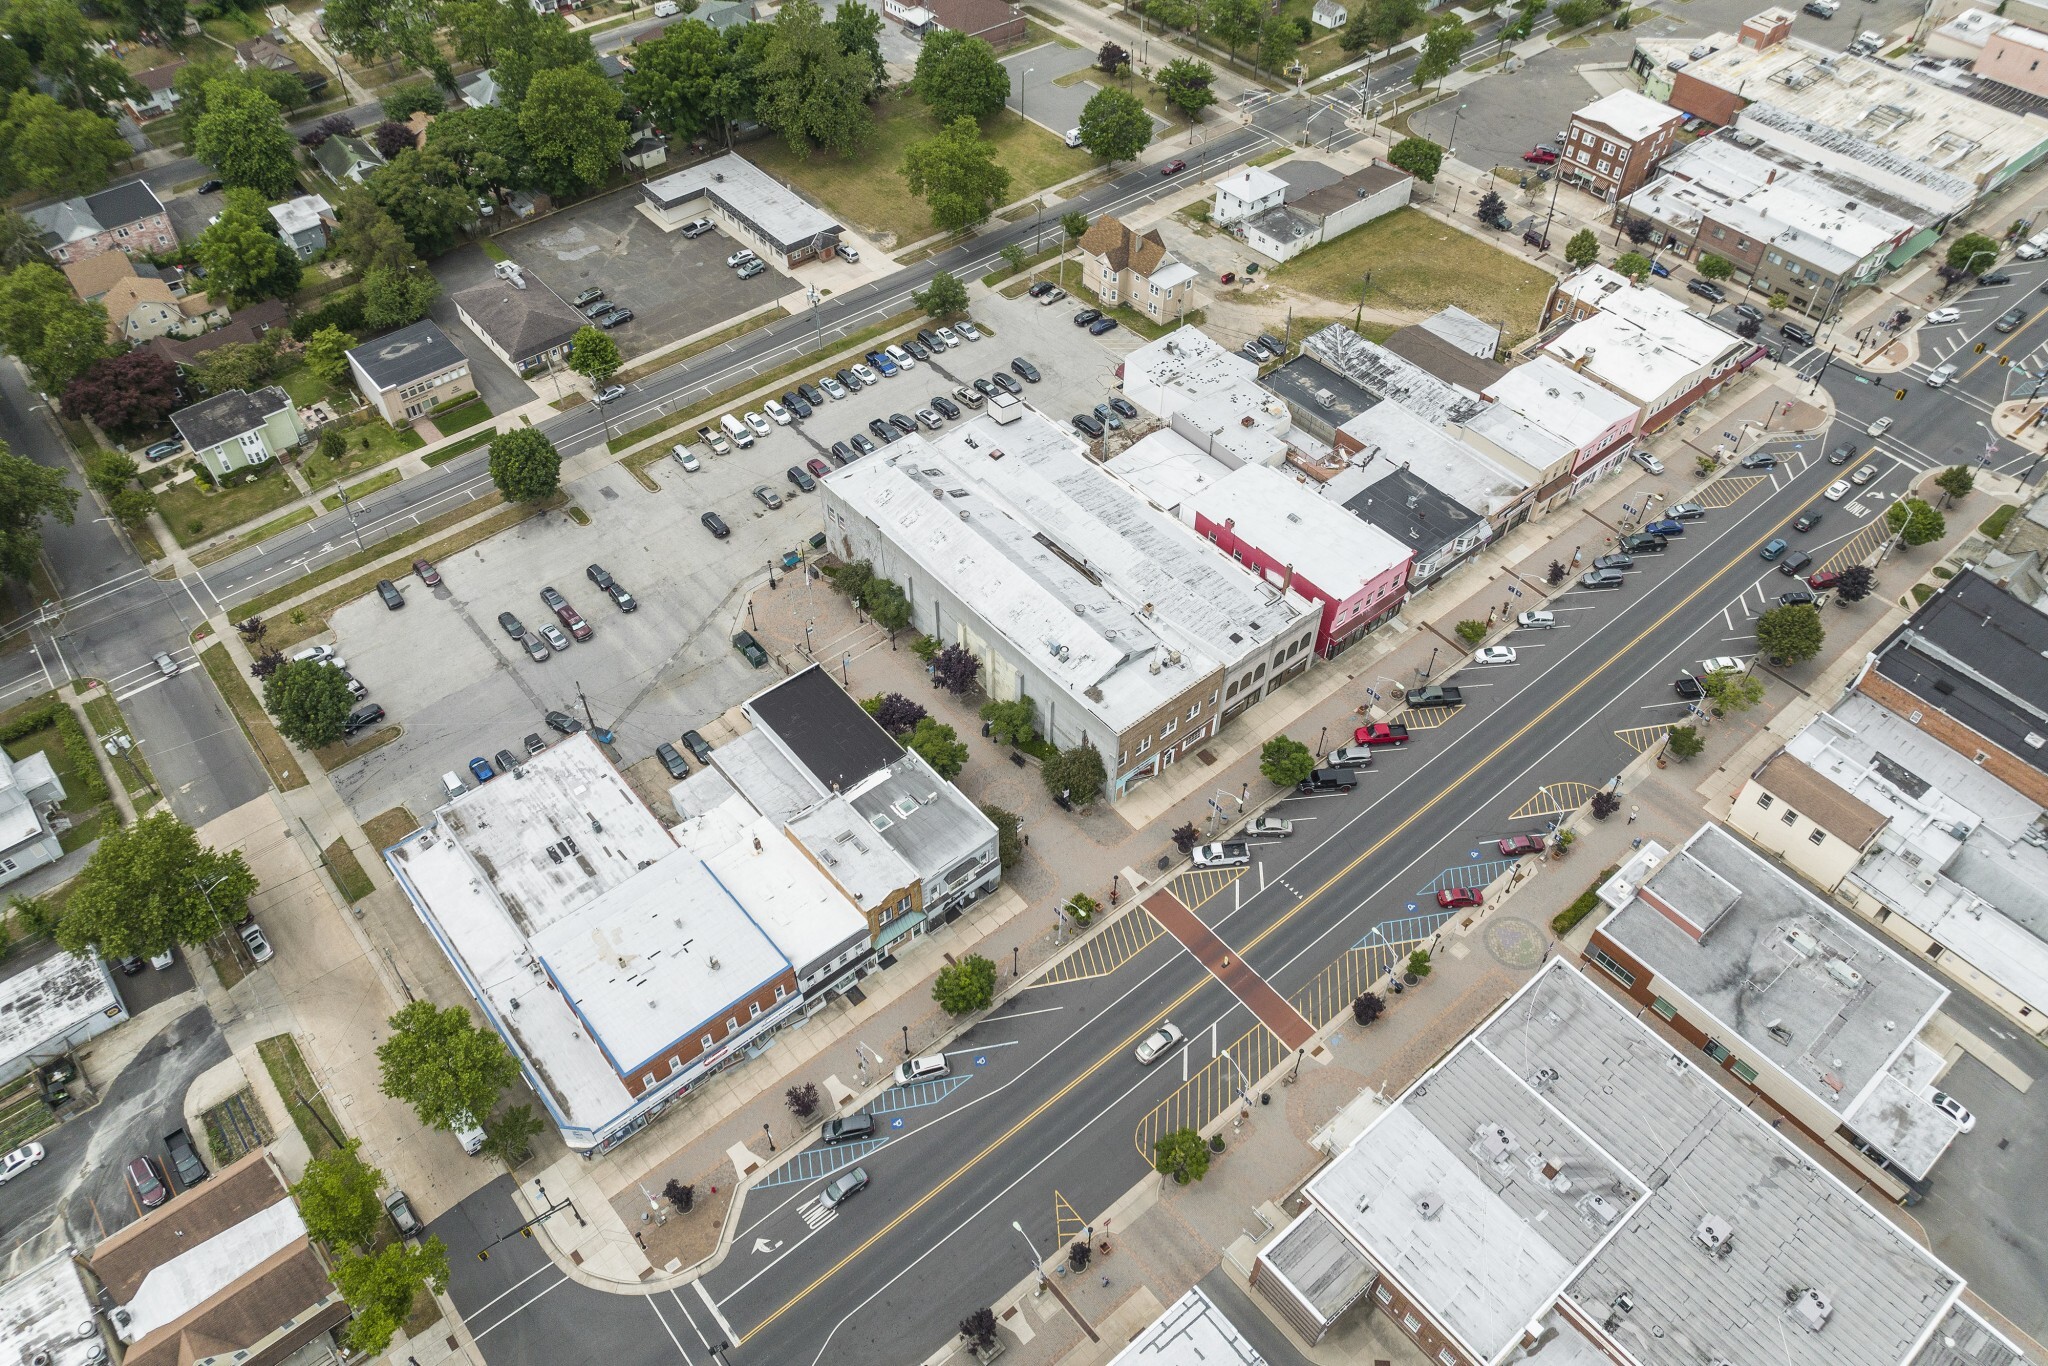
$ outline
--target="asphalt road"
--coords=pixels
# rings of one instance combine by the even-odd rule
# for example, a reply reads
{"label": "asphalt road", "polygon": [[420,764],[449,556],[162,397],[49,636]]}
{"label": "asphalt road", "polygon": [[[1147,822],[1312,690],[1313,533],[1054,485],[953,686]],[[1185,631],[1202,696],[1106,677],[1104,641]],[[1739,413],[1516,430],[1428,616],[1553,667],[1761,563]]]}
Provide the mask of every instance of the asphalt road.
{"label": "asphalt road", "polygon": [[[793,1181],[751,1191],[731,1254],[702,1283],[674,1298],[699,1328],[731,1333],[733,1363],[902,1362],[942,1346],[965,1311],[994,1299],[1031,1267],[1016,1221],[1040,1253],[1051,1254],[1054,1191],[1080,1211],[1101,1210],[1149,1170],[1139,1144],[1147,1116],[1190,1076],[1231,1076],[1211,1060],[1227,1050],[1254,1075],[1280,1060],[1244,1008],[1169,938],[1159,938],[1092,978],[1026,990],[955,1042],[946,1081],[884,1091],[874,1106],[889,1137],[864,1151],[801,1158]],[[1356,795],[1287,799],[1277,812],[1298,822],[1295,836],[1257,845],[1254,866],[1233,882],[1215,873],[1181,879],[1208,892],[1195,913],[1284,995],[1293,997],[1354,946],[1426,939],[1439,920],[1432,893],[1449,885],[1483,885],[1503,869],[1491,842],[1548,827],[1544,813],[1524,814],[1545,784],[1603,784],[1633,757],[1620,732],[1684,719],[1671,680],[1711,655],[1751,655],[1752,618],[1795,583],[1756,556],[1767,539],[1785,533],[1823,560],[1882,508],[1875,497],[1827,504],[1824,525],[1801,538],[1788,527],[1840,471],[1784,445],[1785,466],[1751,478],[1733,504],[1689,525],[1664,554],[1639,557],[1620,591],[1570,590],[1554,601],[1558,629],[1514,633],[1515,662],[1456,671],[1469,703],[1400,749],[1382,750]],[[604,1298],[544,1270],[506,1298],[459,1257],[451,1292],[496,1361],[538,1360],[546,1348],[601,1323]],[[607,1332],[606,1357],[623,1362],[707,1359],[679,1327],[674,1336]],[[1189,1044],[1150,1068],[1139,1067],[1130,1050],[1164,1016],[1182,1027]],[[858,1161],[872,1183],[837,1211],[824,1210],[817,1196],[836,1163]],[[483,1192],[450,1219],[512,1222],[501,1193]],[[1359,680],[1358,702],[1410,681]],[[1902,465],[1889,459],[1876,491],[1903,487]],[[1802,687],[1820,667],[1816,662],[1784,674]],[[1567,864],[1550,875],[1570,880],[1599,871]],[[1868,609],[1829,607],[1855,626]]]}

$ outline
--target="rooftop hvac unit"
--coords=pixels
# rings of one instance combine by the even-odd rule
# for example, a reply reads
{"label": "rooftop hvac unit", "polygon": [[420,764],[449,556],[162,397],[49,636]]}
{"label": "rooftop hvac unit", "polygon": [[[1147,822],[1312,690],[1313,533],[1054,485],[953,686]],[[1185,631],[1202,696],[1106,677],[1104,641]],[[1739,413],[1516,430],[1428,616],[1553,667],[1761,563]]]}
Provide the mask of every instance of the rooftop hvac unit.
{"label": "rooftop hvac unit", "polygon": [[1852,990],[1859,988],[1864,983],[1863,975],[1842,959],[1831,959],[1827,966],[1827,973],[1839,983]]}
{"label": "rooftop hvac unit", "polygon": [[1442,1198],[1434,1193],[1426,1193],[1417,1198],[1416,1209],[1418,1216],[1424,1220],[1434,1220],[1442,1210]]}
{"label": "rooftop hvac unit", "polygon": [[1793,928],[1786,935],[1786,942],[1803,957],[1812,958],[1820,954],[1821,946],[1816,938],[1803,929]]}
{"label": "rooftop hvac unit", "polygon": [[1814,1288],[1808,1287],[1794,1290],[1788,1294],[1788,1306],[1793,1318],[1812,1332],[1819,1333],[1832,1315],[1832,1303],[1828,1297]]}
{"label": "rooftop hvac unit", "polygon": [[1701,1218],[1692,1235],[1694,1242],[1716,1257],[1726,1257],[1732,1250],[1732,1225],[1725,1217],[1710,1213]]}
{"label": "rooftop hvac unit", "polygon": [[1604,1227],[1611,1226],[1621,1217],[1622,1211],[1618,1204],[1601,1193],[1595,1193],[1587,1197],[1584,1207],[1591,1218]]}
{"label": "rooftop hvac unit", "polygon": [[1476,1145],[1480,1153],[1487,1161],[1505,1161],[1519,1145],[1505,1127],[1496,1123],[1488,1122],[1478,1125],[1476,1131]]}

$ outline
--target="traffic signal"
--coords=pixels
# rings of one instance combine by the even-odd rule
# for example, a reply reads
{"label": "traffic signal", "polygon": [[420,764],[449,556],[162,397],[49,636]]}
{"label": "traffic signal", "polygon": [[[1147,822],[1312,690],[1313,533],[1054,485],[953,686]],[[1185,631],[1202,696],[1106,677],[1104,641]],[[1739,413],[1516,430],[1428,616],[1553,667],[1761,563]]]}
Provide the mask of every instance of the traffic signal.
{"label": "traffic signal", "polygon": [[1986,344],[1982,342],[1977,342],[1973,349],[1973,354],[1982,354],[1986,349]]}
{"label": "traffic signal", "polygon": [[1906,398],[1907,391],[1904,387],[1895,391],[1895,399],[1902,401]]}

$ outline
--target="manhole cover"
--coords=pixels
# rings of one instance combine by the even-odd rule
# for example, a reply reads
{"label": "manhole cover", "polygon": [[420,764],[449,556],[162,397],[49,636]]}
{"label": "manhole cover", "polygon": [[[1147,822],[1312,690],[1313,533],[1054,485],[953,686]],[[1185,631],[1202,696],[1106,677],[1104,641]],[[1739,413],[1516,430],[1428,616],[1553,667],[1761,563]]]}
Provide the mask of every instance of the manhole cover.
{"label": "manhole cover", "polygon": [[599,489],[601,497],[607,500],[614,500],[619,496],[612,487],[604,486]]}

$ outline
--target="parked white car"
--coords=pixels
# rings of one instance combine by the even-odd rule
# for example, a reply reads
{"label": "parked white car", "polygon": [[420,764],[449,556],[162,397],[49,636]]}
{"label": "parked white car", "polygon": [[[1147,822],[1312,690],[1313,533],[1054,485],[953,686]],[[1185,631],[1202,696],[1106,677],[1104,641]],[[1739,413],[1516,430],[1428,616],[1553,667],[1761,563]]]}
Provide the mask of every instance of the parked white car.
{"label": "parked white car", "polygon": [[0,1184],[5,1184],[44,1160],[46,1152],[42,1144],[32,1142],[0,1157]]}
{"label": "parked white car", "polygon": [[903,346],[892,344],[885,348],[885,354],[902,370],[914,369],[917,363],[914,357]]}
{"label": "parked white car", "polygon": [[770,399],[764,401],[763,408],[768,418],[779,426],[789,426],[793,420],[792,414],[778,400]]}
{"label": "parked white car", "polygon": [[1930,1088],[1926,1096],[1932,1105],[1957,1123],[1960,1132],[1967,1134],[1974,1128],[1974,1114],[1951,1096],[1937,1089]]}
{"label": "parked white car", "polygon": [[688,472],[698,472],[701,468],[701,462],[686,446],[679,444],[674,446],[672,451],[674,459]]}
{"label": "parked white car", "polygon": [[259,926],[253,920],[239,927],[239,933],[254,961],[259,964],[269,961],[274,956],[274,952]]}
{"label": "parked white car", "polygon": [[1474,654],[1474,662],[1480,664],[1511,664],[1517,661],[1517,652],[1512,647],[1497,645],[1482,648]]}
{"label": "parked white car", "polygon": [[1960,320],[1962,316],[1961,312],[1958,308],[1950,307],[1944,307],[1929,312],[1923,320],[1926,325],[1938,325],[1951,324]]}
{"label": "parked white car", "polygon": [[1266,837],[1286,837],[1292,833],[1292,820],[1268,816],[1255,817],[1246,827],[1245,834],[1249,836]]}

